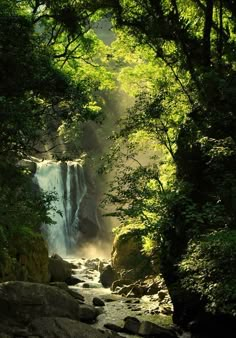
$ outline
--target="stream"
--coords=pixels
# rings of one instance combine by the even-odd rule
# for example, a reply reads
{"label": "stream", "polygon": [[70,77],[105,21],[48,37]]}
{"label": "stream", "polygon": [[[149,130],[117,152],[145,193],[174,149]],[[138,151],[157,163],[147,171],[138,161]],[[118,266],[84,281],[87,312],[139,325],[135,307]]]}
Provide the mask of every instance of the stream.
{"label": "stream", "polygon": [[[135,317],[141,320],[147,320],[162,326],[170,326],[172,322],[170,315],[155,314],[149,314],[155,307],[155,296],[144,296],[140,298],[128,298],[114,293],[108,288],[104,288],[99,281],[100,276],[99,267],[100,264],[105,265],[109,264],[106,260],[69,257],[65,259],[79,268],[73,269],[73,276],[82,280],[78,284],[69,287],[73,290],[84,296],[86,305],[87,304],[93,305],[93,298],[97,297],[104,301],[105,306],[99,307],[101,314],[97,317],[97,321],[92,326],[98,329],[104,329],[104,324],[115,324],[122,327],[124,323],[124,318],[128,316]],[[125,333],[118,333],[124,337],[139,337],[141,336],[132,335]],[[185,338],[190,338],[189,333],[184,333],[178,337]]]}

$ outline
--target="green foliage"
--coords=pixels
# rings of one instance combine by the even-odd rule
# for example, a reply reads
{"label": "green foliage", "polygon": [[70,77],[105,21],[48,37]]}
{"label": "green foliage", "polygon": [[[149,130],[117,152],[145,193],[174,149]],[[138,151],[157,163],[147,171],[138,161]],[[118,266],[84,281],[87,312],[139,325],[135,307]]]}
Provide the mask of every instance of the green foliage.
{"label": "green foliage", "polygon": [[55,200],[54,194],[43,194],[39,191],[37,186],[32,181],[32,176],[24,170],[8,162],[1,162],[0,186],[0,212],[1,216],[0,223],[0,245],[1,247],[0,260],[4,259],[7,254],[11,254],[14,250],[15,243],[24,240],[30,240],[35,237],[35,234],[40,232],[41,225],[42,223],[53,224],[53,223],[49,216],[49,210],[51,206],[51,202]]}
{"label": "green foliage", "polygon": [[225,230],[216,231],[203,236],[197,241],[192,241],[189,243],[187,253],[183,258],[179,265],[182,286],[193,293],[198,293],[205,302],[207,311],[215,313],[218,312],[230,313],[236,316],[236,290],[235,286],[236,276],[236,255],[235,251],[236,239],[236,231],[234,230],[225,229]]}
{"label": "green foliage", "polygon": [[144,236],[142,237],[143,249],[142,251],[147,255],[151,256],[151,255],[155,249],[156,251],[157,249],[157,245],[156,240],[152,238],[150,234],[146,236]]}
{"label": "green foliage", "polygon": [[132,237],[132,234],[135,234],[139,236],[143,233],[144,227],[145,226],[141,223],[136,221],[137,222],[132,222],[131,220],[127,220],[126,222],[125,220],[122,227],[115,227],[113,230],[114,234],[122,239],[127,237],[130,236]]}
{"label": "green foliage", "polygon": [[56,135],[58,126],[63,123],[63,130],[68,133],[65,127],[70,124],[78,125],[76,133],[79,133],[81,122],[88,119],[97,119],[99,110],[93,108],[98,105],[94,98],[94,92],[101,88],[112,88],[113,79],[111,73],[104,68],[107,63],[106,54],[106,46],[95,35],[89,22],[89,17],[94,15],[88,10],[81,10],[81,4],[68,0],[59,3],[55,1],[35,1],[14,1],[4,0],[0,6],[0,39],[1,43],[0,68],[1,83],[0,88],[0,114],[1,118],[0,137],[1,142],[0,153],[7,157],[9,153],[22,157],[37,150],[37,146],[41,143],[46,143],[52,133]]}
{"label": "green foliage", "polygon": [[[103,101],[94,97],[98,90],[111,89],[116,85],[114,78],[118,79],[121,88],[135,97],[136,103],[119,123],[109,141],[112,146],[101,171],[108,172],[114,179],[106,201],[116,208],[108,214],[119,217],[122,221],[124,234],[135,232],[136,226],[146,251],[150,251],[155,239],[162,252],[162,269],[167,280],[182,284],[189,291],[195,286],[197,291],[207,303],[208,310],[230,312],[235,314],[235,288],[225,268],[227,255],[235,261],[232,251],[236,218],[236,117],[236,61],[235,56],[236,34],[235,6],[232,1],[150,1],[129,0],[69,1],[17,1],[3,0],[0,5],[0,39],[1,43],[0,64],[1,85],[0,90],[0,111],[2,122],[0,129],[0,153],[10,158],[23,156],[31,151],[44,134],[52,131],[59,134],[67,143],[79,148],[82,122],[90,118],[96,120],[100,114]],[[110,47],[104,45],[96,36],[91,28],[95,21],[108,11],[113,17],[113,22],[118,38]],[[47,216],[42,208],[38,217],[30,195],[22,193],[23,182],[19,187],[19,200],[12,199],[22,212],[21,218],[33,212],[32,225],[36,227],[40,219]],[[11,191],[7,185],[2,194],[2,203],[8,208]],[[181,276],[177,267],[191,239],[193,239],[181,264]],[[3,243],[8,243],[7,231],[1,230],[0,235]],[[13,228],[18,229],[17,221],[13,216]],[[227,302],[223,303],[223,291],[225,291]],[[27,228],[31,224],[25,220]],[[205,272],[202,278],[201,268]]]}

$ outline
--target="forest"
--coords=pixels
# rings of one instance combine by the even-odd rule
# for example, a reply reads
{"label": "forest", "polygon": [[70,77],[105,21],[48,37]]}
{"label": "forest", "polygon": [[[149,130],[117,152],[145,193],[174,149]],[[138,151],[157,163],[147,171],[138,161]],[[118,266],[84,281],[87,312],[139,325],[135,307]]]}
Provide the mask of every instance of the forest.
{"label": "forest", "polygon": [[[32,180],[32,173],[19,163],[30,156],[43,157],[62,142],[66,151],[61,150],[53,156],[63,161],[88,156],[97,180],[105,186],[102,206],[104,215],[115,218],[119,226],[114,229],[116,238],[138,237],[142,244],[142,252],[149,259],[156,256],[174,307],[173,322],[186,329],[193,322],[193,329],[209,326],[206,332],[192,337],[233,337],[230,332],[236,328],[236,92],[236,0],[0,0],[0,239],[0,280],[5,281],[6,270],[15,281],[20,278],[15,272],[19,250],[27,251],[41,241],[40,227],[43,222],[54,226],[49,211],[56,196],[52,193],[44,193],[38,190]],[[86,149],[86,138],[83,134],[83,126],[90,122],[95,129],[97,141]],[[108,43],[97,28],[104,19],[109,23],[111,38]],[[120,101],[125,102],[121,113],[117,107]]]}

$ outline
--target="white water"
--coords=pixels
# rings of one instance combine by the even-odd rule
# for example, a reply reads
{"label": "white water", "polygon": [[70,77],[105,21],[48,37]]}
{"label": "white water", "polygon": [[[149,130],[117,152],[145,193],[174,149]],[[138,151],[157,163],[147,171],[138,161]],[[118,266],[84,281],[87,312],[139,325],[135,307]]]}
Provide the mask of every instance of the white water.
{"label": "white water", "polygon": [[53,209],[59,210],[60,214],[51,209],[50,216],[56,224],[49,225],[43,225],[43,232],[45,233],[48,244],[50,254],[55,252],[60,255],[64,256],[72,252],[78,239],[79,229],[79,210],[81,202],[87,191],[83,168],[78,162],[72,161],[63,162],[57,161],[47,160],[37,163],[37,170],[35,176],[39,186],[44,192],[56,192],[57,200],[53,204]]}

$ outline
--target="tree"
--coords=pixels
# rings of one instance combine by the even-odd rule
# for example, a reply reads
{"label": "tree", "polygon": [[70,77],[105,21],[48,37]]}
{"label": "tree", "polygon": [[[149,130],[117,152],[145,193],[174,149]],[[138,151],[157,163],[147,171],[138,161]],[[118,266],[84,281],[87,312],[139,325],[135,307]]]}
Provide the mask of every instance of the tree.
{"label": "tree", "polygon": [[[117,1],[113,8],[115,26],[134,38],[133,50],[148,46],[154,51],[156,60],[163,63],[163,67],[171,72],[178,86],[179,92],[169,86],[169,91],[164,91],[175,106],[185,96],[185,105],[175,114],[182,117],[174,127],[173,156],[176,174],[176,182],[165,188],[165,195],[156,197],[162,201],[163,211],[157,219],[157,227],[161,232],[162,271],[170,290],[175,308],[175,320],[183,324],[196,317],[197,311],[204,319],[204,302],[200,303],[203,296],[200,290],[191,291],[191,297],[181,283],[181,276],[178,268],[191,240],[199,241],[199,236],[223,229],[230,232],[235,226],[235,126],[235,88],[235,18],[235,6],[233,1],[184,1],[180,0],[152,1],[129,0],[131,1]],[[155,115],[153,123],[159,125],[165,116],[165,121],[174,113],[164,104],[165,99],[160,100],[160,92],[152,93]],[[141,124],[145,130],[153,121],[153,116],[148,116],[149,104],[147,107]],[[125,130],[133,132],[134,117],[132,122],[126,125]],[[171,127],[168,123],[164,135],[170,135]],[[157,77],[157,88],[161,90],[161,77]],[[142,111],[144,106],[140,105],[138,116]],[[221,314],[220,305],[215,311]],[[224,307],[229,309],[226,299]],[[159,139],[163,133],[158,132]]]}
{"label": "tree", "polygon": [[[40,227],[43,222],[52,223],[48,216],[48,211],[54,196],[40,193],[32,182],[32,175],[19,165],[19,160],[29,155],[41,153],[43,146],[52,138],[56,147],[54,135],[57,143],[58,129],[61,125],[60,136],[67,136],[66,126],[72,125],[79,130],[81,122],[90,119],[96,119],[99,112],[99,108],[96,103],[93,94],[101,84],[99,77],[102,73],[108,84],[109,75],[105,74],[103,66],[90,60],[96,56],[101,55],[102,46],[91,29],[90,17],[94,14],[85,9],[81,12],[74,1],[35,1],[25,0],[19,1],[2,0],[0,6],[0,74],[1,78],[0,91],[0,155],[1,163],[0,167],[1,195],[0,242],[2,250],[0,257],[1,263],[9,254],[14,259],[15,253],[14,249],[16,237],[20,241],[27,237],[29,241],[36,234],[40,231]],[[90,67],[90,72],[85,69],[85,65]],[[91,69],[98,70],[92,73]]]}

